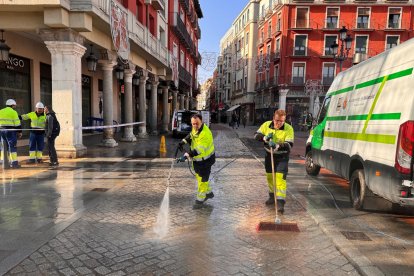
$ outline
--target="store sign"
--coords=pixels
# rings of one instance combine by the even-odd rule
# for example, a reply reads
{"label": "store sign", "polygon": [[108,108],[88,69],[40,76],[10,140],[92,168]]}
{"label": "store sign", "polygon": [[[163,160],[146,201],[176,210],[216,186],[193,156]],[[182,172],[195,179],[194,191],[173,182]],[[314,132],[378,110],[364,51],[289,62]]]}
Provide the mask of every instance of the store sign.
{"label": "store sign", "polygon": [[25,58],[10,54],[9,56],[9,60],[5,62],[0,62],[0,68],[4,68],[10,70],[29,74],[30,72],[30,60]]}

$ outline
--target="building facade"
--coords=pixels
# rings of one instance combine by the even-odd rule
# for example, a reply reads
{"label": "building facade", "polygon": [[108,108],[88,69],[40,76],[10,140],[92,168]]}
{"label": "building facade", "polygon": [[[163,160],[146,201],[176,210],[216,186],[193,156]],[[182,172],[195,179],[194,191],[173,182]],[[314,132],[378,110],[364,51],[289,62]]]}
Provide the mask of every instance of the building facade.
{"label": "building facade", "polygon": [[[3,105],[7,98],[16,98],[19,115],[33,110],[35,103],[39,101],[52,105],[61,123],[62,131],[56,142],[58,155],[72,157],[82,156],[86,150],[82,138],[82,126],[94,124],[107,125],[122,123],[143,122],[134,129],[140,136],[145,137],[149,134],[168,130],[173,105],[177,106],[172,95],[178,90],[178,94],[186,94],[187,90],[175,85],[169,48],[169,19],[171,2],[178,4],[178,0],[171,0],[167,3],[163,0],[116,0],[100,1],[96,0],[48,1],[28,1],[14,0],[0,3],[0,24],[6,44],[11,48],[8,61],[0,61],[0,101]],[[101,145],[109,147],[117,146],[113,128],[104,128]],[[122,131],[122,141],[136,141],[133,126],[127,126]],[[95,61],[95,68],[88,67],[92,56]],[[197,72],[197,63],[194,63],[193,72]],[[198,4],[199,14],[201,10]]]}
{"label": "building facade", "polygon": [[[288,1],[261,0],[258,24],[258,30],[256,78],[256,121],[260,122],[269,118],[275,108],[285,108],[288,114],[288,118],[298,130],[303,124],[304,114],[308,112],[315,113],[318,103],[326,92],[338,72],[397,45],[411,38],[413,25],[413,4],[407,1]],[[352,39],[348,52],[345,47],[343,52],[346,57],[342,62],[334,59],[331,45],[339,44],[339,53],[341,48],[340,31],[343,27],[347,30],[346,34]],[[317,93],[321,98],[314,97]]]}

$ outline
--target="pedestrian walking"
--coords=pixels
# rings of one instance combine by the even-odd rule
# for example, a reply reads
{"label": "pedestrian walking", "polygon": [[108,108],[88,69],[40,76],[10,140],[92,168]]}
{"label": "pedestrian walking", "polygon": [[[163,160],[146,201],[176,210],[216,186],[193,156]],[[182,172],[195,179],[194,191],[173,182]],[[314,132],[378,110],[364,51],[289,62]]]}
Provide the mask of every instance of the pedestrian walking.
{"label": "pedestrian walking", "polygon": [[31,128],[30,132],[29,141],[29,158],[28,163],[34,164],[35,163],[43,163],[43,152],[45,144],[44,140],[45,134],[45,128],[46,116],[44,112],[44,105],[42,102],[38,102],[35,107],[35,111],[25,114],[21,115],[21,120],[30,120],[31,122],[30,128]]}
{"label": "pedestrian walking", "polygon": [[179,145],[181,147],[186,144],[190,144],[190,151],[177,160],[184,162],[187,159],[192,159],[193,167],[195,172],[198,185],[197,197],[193,209],[198,209],[202,208],[205,201],[214,197],[209,181],[212,166],[215,162],[215,153],[213,136],[211,131],[206,124],[203,123],[201,114],[194,114],[191,119],[192,129],[191,133],[180,142]]}
{"label": "pedestrian walking", "polygon": [[307,128],[308,132],[312,127],[313,117],[311,113],[309,111],[308,114],[306,116],[306,121],[305,121]]}
{"label": "pedestrian walking", "polygon": [[60,131],[60,125],[55,113],[51,107],[49,106],[45,106],[44,110],[46,114],[46,121],[45,128],[47,140],[49,155],[50,161],[49,166],[55,167],[59,165],[59,164],[55,147],[55,140],[58,135],[59,137]]}
{"label": "pedestrian walking", "polygon": [[232,125],[233,130],[236,125],[237,121],[237,116],[235,112],[233,112],[232,117],[232,121],[231,119]]}
{"label": "pedestrian walking", "polygon": [[20,166],[17,159],[17,139],[22,137],[21,124],[17,111],[15,109],[17,105],[15,99],[8,99],[6,102],[6,107],[0,110],[0,117],[1,139],[1,143],[2,145],[0,157],[2,161],[5,158],[7,158],[4,154],[4,146],[6,142],[8,146],[10,166],[12,168],[19,168]]}
{"label": "pedestrian walking", "polygon": [[[277,204],[278,211],[283,215],[286,198],[286,192],[287,186],[286,179],[288,171],[288,164],[290,151],[294,141],[294,131],[292,126],[286,123],[286,112],[283,110],[276,110],[272,121],[268,121],[262,124],[255,134],[255,139],[264,142],[264,148],[266,152],[265,161],[265,168],[269,191],[269,197],[265,204],[268,205],[275,205],[274,193],[276,192]],[[276,191],[274,191],[271,159],[270,152],[270,147],[274,148],[274,162],[276,185]]]}
{"label": "pedestrian walking", "polygon": [[244,128],[245,128],[247,121],[247,117],[245,113],[244,112],[242,119],[242,123]]}

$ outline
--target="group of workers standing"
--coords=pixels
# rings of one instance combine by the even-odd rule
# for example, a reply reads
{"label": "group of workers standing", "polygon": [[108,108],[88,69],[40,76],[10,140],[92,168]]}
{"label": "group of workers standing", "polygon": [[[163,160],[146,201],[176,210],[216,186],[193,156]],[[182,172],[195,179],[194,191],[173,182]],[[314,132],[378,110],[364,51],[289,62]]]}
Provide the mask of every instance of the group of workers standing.
{"label": "group of workers standing", "polygon": [[[264,148],[266,153],[265,158],[265,170],[269,193],[269,197],[264,204],[269,205],[277,204],[279,214],[283,214],[286,198],[287,185],[286,180],[288,169],[289,156],[294,140],[294,132],[293,127],[286,122],[286,112],[283,110],[275,110],[272,120],[264,122],[256,132],[254,138],[259,141],[263,142]],[[190,150],[176,160],[182,162],[190,158],[193,162],[193,166],[198,185],[196,200],[192,208],[197,209],[202,208],[205,201],[214,197],[209,181],[212,166],[215,162],[215,154],[213,136],[211,130],[204,124],[200,114],[196,114],[191,117],[192,132],[179,143],[179,147],[183,147],[186,144],[190,145]],[[273,183],[273,179],[276,179],[276,183]],[[273,172],[276,176],[273,178]],[[273,153],[273,158],[270,157]]]}
{"label": "group of workers standing", "polygon": [[60,125],[53,110],[50,106],[45,106],[42,102],[38,102],[35,107],[35,111],[25,114],[19,115],[16,110],[17,102],[13,99],[8,99],[6,102],[6,107],[0,110],[0,122],[1,144],[2,146],[0,159],[2,162],[6,158],[4,148],[7,143],[8,149],[8,156],[11,169],[20,167],[17,157],[17,140],[22,137],[22,131],[21,120],[30,120],[29,153],[28,164],[43,163],[43,152],[45,145],[45,136],[47,140],[50,161],[49,165],[54,167],[59,165],[55,147],[55,140],[60,132]]}

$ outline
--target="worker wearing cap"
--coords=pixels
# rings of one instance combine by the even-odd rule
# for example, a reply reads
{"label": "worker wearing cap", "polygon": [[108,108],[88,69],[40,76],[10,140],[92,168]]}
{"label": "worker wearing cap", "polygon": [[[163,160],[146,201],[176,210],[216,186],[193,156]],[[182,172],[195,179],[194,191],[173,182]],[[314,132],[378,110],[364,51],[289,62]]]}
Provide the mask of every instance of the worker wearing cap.
{"label": "worker wearing cap", "polygon": [[[21,129],[21,123],[17,111],[15,110],[16,106],[16,101],[12,99],[8,99],[6,102],[6,107],[0,110],[0,126],[2,146],[3,146],[4,142],[8,144],[9,152],[9,156],[10,164],[11,168],[19,168],[17,157],[17,138],[21,138],[22,133],[20,129]],[[4,161],[4,152],[2,147],[0,158]]]}
{"label": "worker wearing cap", "polygon": [[[286,192],[287,186],[286,179],[288,171],[288,164],[290,151],[294,141],[294,131],[291,125],[290,125],[285,122],[286,118],[286,112],[283,110],[276,110],[272,121],[268,121],[262,124],[260,128],[256,131],[255,138],[256,140],[264,142],[264,147],[266,152],[265,161],[265,168],[268,186],[269,188],[269,197],[265,204],[268,205],[275,205],[274,194],[276,192],[276,196],[278,211],[279,213],[283,214],[286,197]],[[273,154],[275,173],[276,185],[276,191],[274,191],[270,147],[274,149]]]}
{"label": "worker wearing cap", "polygon": [[45,132],[46,115],[44,113],[44,106],[42,102],[38,102],[35,107],[35,111],[25,114],[21,115],[21,120],[31,120],[31,128],[29,140],[29,159],[28,163],[37,163],[35,162],[42,163],[43,161],[43,151],[45,144],[44,140]]}

